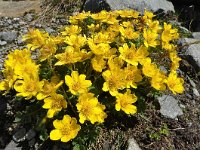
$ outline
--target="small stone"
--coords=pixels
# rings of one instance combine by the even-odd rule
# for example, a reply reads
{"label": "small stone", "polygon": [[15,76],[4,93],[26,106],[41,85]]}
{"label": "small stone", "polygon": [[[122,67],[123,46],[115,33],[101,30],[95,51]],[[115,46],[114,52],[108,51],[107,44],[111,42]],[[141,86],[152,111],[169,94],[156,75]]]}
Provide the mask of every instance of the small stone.
{"label": "small stone", "polygon": [[33,139],[32,139],[29,141],[28,142],[29,147],[33,147],[36,141],[34,137]]}
{"label": "small stone", "polygon": [[24,44],[24,40],[23,42],[22,37],[19,37],[17,41],[18,46],[19,45],[23,45]]}
{"label": "small stone", "polygon": [[7,42],[5,41],[0,41],[0,46],[3,46],[7,44]]}
{"label": "small stone", "polygon": [[8,24],[12,24],[12,20],[10,19],[8,19],[7,22]]}
{"label": "small stone", "polygon": [[188,76],[188,79],[190,83],[192,86],[193,87],[194,87],[195,89],[196,85],[192,79]]}
{"label": "small stone", "polygon": [[5,32],[1,32],[0,35],[0,39],[1,39],[7,42],[13,42],[17,37],[17,32],[15,31],[11,32],[13,31],[9,31]]}
{"label": "small stone", "polygon": [[13,18],[14,21],[19,21],[21,19],[19,18]]}
{"label": "small stone", "polygon": [[195,39],[200,39],[200,32],[193,32],[192,35]]}
{"label": "small stone", "polygon": [[164,116],[168,118],[174,119],[178,116],[183,115],[183,113],[181,109],[178,105],[178,101],[173,97],[169,95],[163,95],[163,96],[158,98],[158,102],[159,102],[161,108],[160,109],[160,113]]}
{"label": "small stone", "polygon": [[16,142],[20,142],[25,141],[26,131],[26,129],[24,128],[22,128],[18,130],[13,136],[13,140]]}
{"label": "small stone", "polygon": [[35,27],[40,28],[43,26],[40,24],[35,24]]}
{"label": "small stone", "polygon": [[195,88],[193,88],[193,94],[198,97],[200,96],[200,95],[197,89]]}
{"label": "small stone", "polygon": [[34,19],[32,14],[29,13],[25,15],[24,18],[28,21],[30,22],[34,20],[32,19]]}
{"label": "small stone", "polygon": [[49,27],[46,27],[45,30],[45,31],[49,33],[49,34],[54,32],[56,31]]}
{"label": "small stone", "polygon": [[186,96],[190,99],[192,99],[192,96],[190,94],[186,93]]}
{"label": "small stone", "polygon": [[141,150],[141,149],[134,138],[130,138],[128,141],[128,146],[127,150]]}
{"label": "small stone", "polygon": [[180,103],[180,108],[186,109],[184,108],[186,108],[185,105],[181,104]]}
{"label": "small stone", "polygon": [[9,144],[6,146],[4,150],[21,150],[22,148],[23,147],[18,147],[18,145],[19,144],[15,143],[12,139]]}
{"label": "small stone", "polygon": [[26,139],[29,140],[30,140],[36,136],[36,132],[32,129],[30,129],[26,134]]}

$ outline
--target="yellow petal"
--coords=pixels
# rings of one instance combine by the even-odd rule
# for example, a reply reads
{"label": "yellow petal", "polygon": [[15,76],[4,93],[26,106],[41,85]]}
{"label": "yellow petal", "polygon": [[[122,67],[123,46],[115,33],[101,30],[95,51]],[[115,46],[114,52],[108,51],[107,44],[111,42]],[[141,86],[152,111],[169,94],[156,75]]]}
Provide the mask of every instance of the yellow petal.
{"label": "yellow petal", "polygon": [[68,135],[66,135],[62,137],[61,140],[63,142],[67,142],[71,140],[72,138]]}
{"label": "yellow petal", "polygon": [[65,115],[63,118],[62,122],[65,126],[66,125],[70,124],[71,120],[71,117],[69,115]]}
{"label": "yellow petal", "polygon": [[62,136],[61,132],[59,131],[61,130],[54,129],[56,130],[52,130],[50,133],[50,139],[53,140],[59,140]]}
{"label": "yellow petal", "polygon": [[121,107],[120,104],[116,104],[115,107],[116,110],[119,111],[120,111]]}
{"label": "yellow petal", "polygon": [[53,118],[54,115],[57,111],[54,109],[49,109],[47,113],[47,117],[49,118]]}
{"label": "yellow petal", "polygon": [[80,113],[79,116],[79,122],[82,124],[85,122],[86,118],[83,114]]}
{"label": "yellow petal", "polygon": [[57,120],[53,121],[53,124],[56,129],[61,129],[63,126],[62,122],[60,120]]}

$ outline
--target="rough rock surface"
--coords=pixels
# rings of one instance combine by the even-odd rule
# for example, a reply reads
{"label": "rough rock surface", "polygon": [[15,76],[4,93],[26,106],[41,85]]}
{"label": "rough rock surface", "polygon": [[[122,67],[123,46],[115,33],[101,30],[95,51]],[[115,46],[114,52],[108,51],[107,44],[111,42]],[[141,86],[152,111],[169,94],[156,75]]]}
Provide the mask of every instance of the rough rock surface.
{"label": "rough rock surface", "polygon": [[200,40],[198,39],[189,38],[185,38],[180,40],[180,44],[183,45],[188,44],[188,45],[185,49],[184,47],[185,54],[184,52],[185,57],[189,63],[190,62],[193,65],[196,71],[199,72],[200,70]]}
{"label": "rough rock surface", "polygon": [[128,146],[127,150],[141,150],[141,149],[134,138],[130,138],[128,141]]}
{"label": "rough rock surface", "polygon": [[15,31],[11,32],[13,31],[9,31],[5,32],[0,32],[0,40],[3,40],[7,42],[11,42],[15,40],[17,37],[17,32]]}
{"label": "rough rock surface", "polygon": [[174,12],[174,7],[172,3],[165,0],[147,0],[149,1],[143,0],[139,0],[141,1],[135,0],[106,0],[104,1],[102,0],[98,2],[94,0],[87,0],[85,4],[84,9],[86,11],[98,12],[101,9],[108,9],[106,4],[103,4],[106,2],[109,6],[111,10],[131,9],[137,10],[142,13],[143,13],[145,9],[151,11],[155,12],[161,9],[162,11],[163,9],[165,13],[166,12],[170,11]]}
{"label": "rough rock surface", "polygon": [[195,39],[200,39],[200,32],[193,32],[192,35]]}
{"label": "rough rock surface", "polygon": [[23,147],[18,147],[18,143],[17,145],[14,141],[10,141],[10,142],[5,148],[5,150],[21,150],[22,148]]}
{"label": "rough rock surface", "polygon": [[160,112],[163,116],[173,119],[180,115],[183,115],[183,113],[181,109],[178,105],[178,101],[173,97],[169,95],[163,95],[163,96],[158,98],[159,103],[161,108],[160,107]]}

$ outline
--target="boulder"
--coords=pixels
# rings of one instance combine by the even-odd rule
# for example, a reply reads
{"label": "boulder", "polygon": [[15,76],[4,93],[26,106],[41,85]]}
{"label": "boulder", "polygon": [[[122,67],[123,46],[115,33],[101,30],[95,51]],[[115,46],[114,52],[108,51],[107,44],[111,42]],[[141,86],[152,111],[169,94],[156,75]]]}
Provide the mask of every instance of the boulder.
{"label": "boulder", "polygon": [[169,95],[164,95],[160,97],[159,96],[158,101],[160,105],[160,113],[164,116],[168,118],[174,119],[178,116],[183,115],[183,113],[181,109],[178,104],[178,101],[173,97]]}
{"label": "boulder", "polygon": [[180,40],[179,41],[180,45],[187,45],[181,50],[184,54],[183,55],[192,66],[193,64],[194,69],[198,72],[200,71],[200,40],[198,39],[189,38],[185,38]]}
{"label": "boulder", "polygon": [[166,0],[129,0],[102,0],[96,1],[98,0],[87,0],[83,8],[84,8],[85,11],[98,12],[104,9],[105,10],[114,10],[129,9],[133,9],[138,11],[142,13],[143,13],[145,9],[151,11],[155,12],[161,10],[163,10],[166,14],[166,12],[170,11],[174,12],[174,7],[172,3]]}

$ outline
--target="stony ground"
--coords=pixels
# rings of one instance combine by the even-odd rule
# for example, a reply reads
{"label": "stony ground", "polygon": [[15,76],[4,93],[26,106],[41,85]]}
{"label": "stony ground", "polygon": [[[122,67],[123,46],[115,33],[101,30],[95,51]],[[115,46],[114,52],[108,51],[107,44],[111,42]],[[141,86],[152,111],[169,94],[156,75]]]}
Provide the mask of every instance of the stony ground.
{"label": "stony ground", "polygon": [[[155,100],[151,95],[148,99],[144,99],[147,106],[145,111],[131,117],[121,116],[118,120],[116,116],[112,116],[110,120],[106,120],[105,126],[100,129],[100,134],[94,143],[89,145],[88,149],[94,150],[99,149],[109,150],[126,149],[132,150],[133,148],[151,150],[200,150],[200,97],[199,93],[200,89],[200,83],[199,81],[200,77],[192,65],[183,57],[180,68],[179,73],[185,80],[185,92],[180,95],[173,95],[168,91],[162,94],[167,96],[160,96]],[[33,129],[29,123],[25,123],[20,125],[14,122],[16,116],[16,112],[25,109],[26,104],[25,102],[17,101],[13,97],[12,93],[5,96],[0,94],[0,149],[4,148],[8,150],[14,149],[39,149],[43,150],[48,149],[70,149],[70,145],[62,144],[58,142],[52,142],[48,140],[43,143],[39,139],[39,135],[37,131]],[[11,17],[6,17],[5,14],[9,14],[7,8],[2,14],[2,11],[6,6],[1,5],[2,1],[0,1],[0,12],[4,17],[0,17],[0,69],[2,70],[4,61],[8,52],[17,48],[20,49],[24,47],[25,43],[22,43],[21,36],[27,32],[29,28],[36,28],[43,29],[50,33],[53,33],[68,23],[66,18],[60,16],[51,18],[46,23],[36,19],[39,16],[35,13],[17,14]]]}

